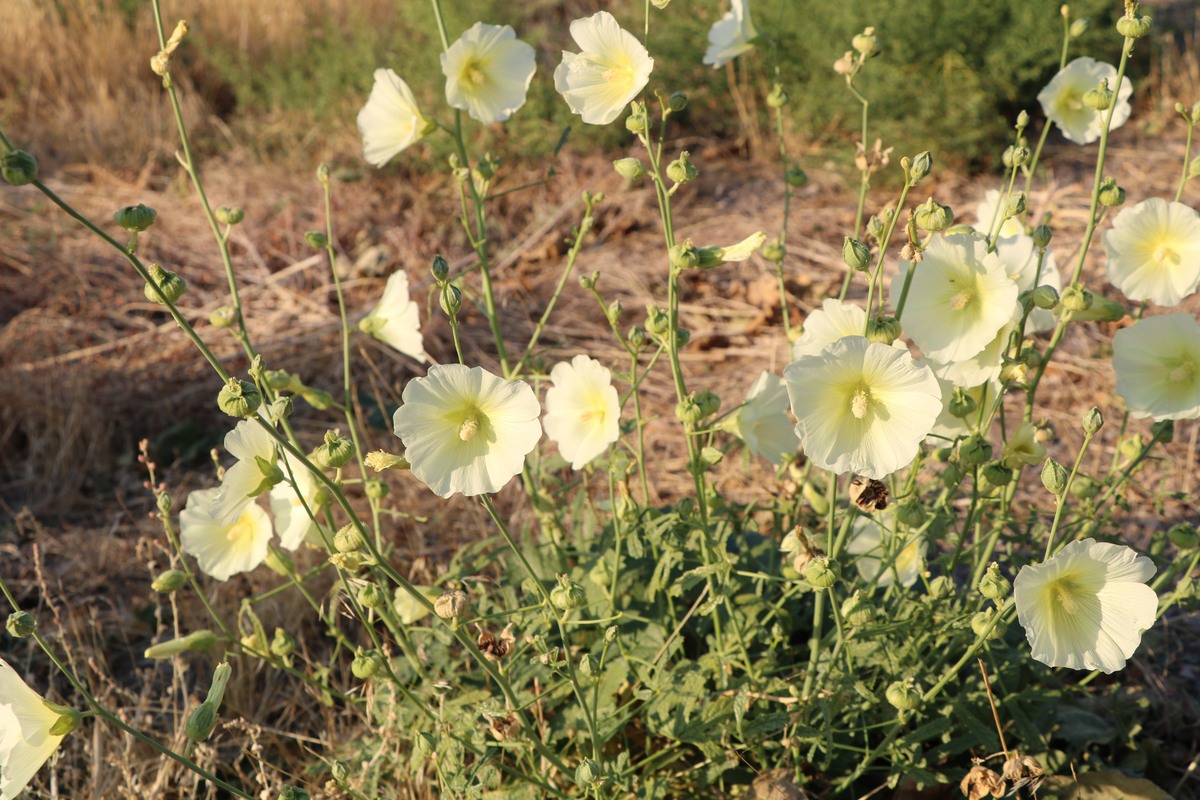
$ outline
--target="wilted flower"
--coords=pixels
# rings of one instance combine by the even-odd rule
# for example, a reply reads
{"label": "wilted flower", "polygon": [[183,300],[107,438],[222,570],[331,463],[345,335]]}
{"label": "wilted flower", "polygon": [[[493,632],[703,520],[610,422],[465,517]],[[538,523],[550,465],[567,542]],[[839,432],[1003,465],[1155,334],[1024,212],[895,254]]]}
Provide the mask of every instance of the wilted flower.
{"label": "wilted flower", "polygon": [[773,464],[779,465],[787,455],[796,451],[799,445],[792,422],[788,415],[788,394],[783,380],[768,371],[763,371],[748,390],[745,403],[729,420],[728,427],[731,432],[744,442],[749,452],[762,457]]}
{"label": "wilted flower", "polygon": [[194,491],[189,494],[186,506],[180,514],[181,544],[184,551],[194,555],[202,571],[221,581],[228,580],[232,575],[253,570],[263,562],[268,552],[268,544],[272,536],[271,522],[266,512],[255,502],[245,501],[232,523],[224,523],[216,512],[218,488]]}
{"label": "wilted flower", "polygon": [[1113,364],[1116,375],[1116,391],[1124,400],[1131,415],[1136,418],[1150,417],[1156,420],[1200,418],[1200,323],[1189,313],[1176,313],[1146,318],[1132,326],[1118,331],[1113,338]]}
{"label": "wilted flower", "polygon": [[[998,331],[1011,319],[1018,294],[1017,284],[1006,274],[1003,264],[995,254],[989,253],[985,239],[969,234],[934,237],[925,249],[923,261],[915,269],[902,320],[906,332],[929,359],[944,363],[967,359],[977,354],[993,341]],[[896,308],[907,273],[915,267],[911,262],[901,261],[901,270],[891,284],[890,302]]]}
{"label": "wilted flower", "polygon": [[239,461],[226,470],[220,485],[216,490],[215,500],[210,507],[217,520],[224,524],[230,524],[240,516],[247,501],[269,490],[282,477],[275,465],[276,457],[275,440],[257,419],[247,419],[240,422],[225,436],[224,447]]}
{"label": "wilted flower", "polygon": [[801,357],[783,370],[792,410],[798,421],[796,431],[806,455],[818,466],[840,474],[853,471],[878,480],[911,462],[942,408],[941,393],[931,368],[915,363],[906,351],[870,342],[863,336],[848,336],[825,348],[819,355]]}
{"label": "wilted flower", "polygon": [[580,353],[570,361],[556,364],[549,375],[553,384],[547,392],[545,400],[546,410],[543,423],[547,436],[557,443],[561,455],[571,463],[573,469],[580,470],[619,438],[619,395],[612,383],[611,372],[598,361]]}
{"label": "wilted flower", "polygon": [[[898,581],[901,586],[910,587],[917,581],[924,566],[924,556],[928,546],[923,536],[915,535],[905,542],[897,530],[895,514],[890,510],[878,515],[860,515],[854,520],[850,539],[846,546],[846,553],[858,556],[854,564],[860,576],[867,582],[876,581],[876,585],[881,588],[889,587]],[[886,563],[887,568],[879,574]]]}
{"label": "wilted flower", "polygon": [[0,798],[7,800],[18,797],[40,768],[53,754],[63,739],[78,723],[78,715],[70,709],[55,707],[47,702],[26,684],[9,664],[0,658]]}
{"label": "wilted flower", "polygon": [[563,60],[554,73],[555,88],[565,99],[573,113],[581,115],[584,122],[590,124],[606,124],[612,122],[646,86],[654,61],[635,36],[620,27],[613,16],[606,11],[599,11],[591,16],[575,20],[569,25],[572,37],[581,50],[578,54],[563,51]]}
{"label": "wilted flower", "polygon": [[517,39],[511,25],[498,26],[478,22],[460,36],[441,56],[442,70],[446,77],[446,100],[451,107],[466,110],[472,118],[486,124],[505,121],[524,104],[527,90],[536,67],[534,50],[530,45]]}
{"label": "wilted flower", "polygon": [[426,377],[411,380],[403,391],[402,404],[394,416],[394,430],[404,443],[413,474],[439,496],[448,497],[457,492],[470,496],[497,491],[522,469],[525,456],[533,449],[541,435],[540,408],[532,389],[522,381],[506,381],[478,367],[450,364],[431,367]]}
{"label": "wilted flower", "polygon": [[1033,658],[1049,666],[1112,672],[1123,668],[1140,643],[1142,632],[1152,625],[1156,616],[1158,600],[1154,591],[1145,584],[1156,572],[1151,560],[1128,547],[1087,539],[1069,543],[1053,557],[1039,565],[1022,567],[1014,582],[1015,600],[1019,621],[1025,629]]}
{"label": "wilted flower", "polygon": [[1112,229],[1104,233],[1103,241],[1107,257],[1106,263],[1109,280],[1130,299],[1140,301],[1147,300],[1165,306],[1175,305],[1195,291],[1200,283],[1200,216],[1191,208],[1181,203],[1152,198],[1120,211],[1114,220]]}
{"label": "wilted flower", "polygon": [[407,273],[402,269],[389,276],[379,303],[359,324],[360,329],[397,350],[421,362],[427,361],[420,329],[418,304],[410,298]]}
{"label": "wilted flower", "polygon": [[415,99],[407,84],[391,69],[377,69],[374,74],[374,84],[366,104],[358,114],[357,125],[364,141],[364,158],[371,165],[381,167],[397,154],[413,144],[426,132],[427,124],[417,107]]}
{"label": "wilted flower", "polygon": [[[983,199],[975,207],[976,222],[974,226],[975,230],[983,237],[988,235],[995,220],[1002,220],[1004,211],[1000,203],[1001,194],[999,190],[992,189],[986,191]],[[1017,236],[1024,233],[1024,229],[1019,219],[1014,216],[1002,221],[997,237],[1001,238]]]}
{"label": "wilted flower", "polygon": [[718,68],[752,48],[759,34],[752,21],[749,6],[749,0],[732,0],[732,9],[713,25],[708,34],[709,46],[703,58],[703,63]]}
{"label": "wilted flower", "polygon": [[[315,504],[319,491],[319,486],[308,469],[289,455],[284,455],[294,483],[282,482],[273,487],[269,496],[271,512],[274,516],[274,523],[280,538],[280,546],[289,550],[296,550],[303,542],[320,543],[317,525],[309,515],[319,513]],[[285,477],[290,473],[285,470]]]}
{"label": "wilted flower", "polygon": [[1023,466],[1041,464],[1046,454],[1045,448],[1036,439],[1037,428],[1030,422],[1024,421],[1014,430],[1010,432],[1001,452],[1000,460],[1007,467],[1014,469],[1019,469]]}
{"label": "wilted flower", "polygon": [[[1098,112],[1084,103],[1084,94],[1098,86],[1102,80],[1107,80],[1110,88],[1116,83],[1117,69],[1111,65],[1085,56],[1073,60],[1057,73],[1038,95],[1038,99],[1048,120],[1056,124],[1067,139],[1081,145],[1090,144],[1100,137],[1105,112]],[[1129,98],[1132,93],[1132,84],[1124,77],[1115,100],[1110,129],[1116,129],[1127,121],[1131,112]]]}

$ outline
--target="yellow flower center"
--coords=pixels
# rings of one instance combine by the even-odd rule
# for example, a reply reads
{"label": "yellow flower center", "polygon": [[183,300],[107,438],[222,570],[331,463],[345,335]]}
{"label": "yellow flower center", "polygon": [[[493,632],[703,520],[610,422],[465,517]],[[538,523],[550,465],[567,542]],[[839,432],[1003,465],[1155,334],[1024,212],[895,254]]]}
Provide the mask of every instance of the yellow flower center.
{"label": "yellow flower center", "polygon": [[605,83],[631,83],[634,78],[634,71],[633,64],[627,59],[619,62],[615,61],[610,61],[606,70],[602,73],[602,77]]}
{"label": "yellow flower center", "polygon": [[1191,382],[1195,376],[1197,371],[1197,364],[1192,361],[1183,361],[1174,368],[1169,374],[1169,380],[1175,383],[1180,383]]}
{"label": "yellow flower center", "polygon": [[461,441],[468,442],[475,436],[480,427],[479,415],[477,410],[471,409],[463,420],[458,431],[458,435]]}
{"label": "yellow flower center", "polygon": [[962,290],[953,296],[949,301],[950,308],[955,311],[961,311],[971,303],[974,299],[974,294],[967,290]]}
{"label": "yellow flower center", "polygon": [[1171,247],[1167,243],[1162,243],[1157,246],[1153,252],[1152,259],[1159,264],[1164,264],[1168,263],[1178,266],[1182,260],[1180,255]]}
{"label": "yellow flower center", "polygon": [[226,533],[227,540],[232,543],[250,535],[253,527],[253,523],[248,511],[242,514],[234,524],[230,526]]}
{"label": "yellow flower center", "polygon": [[471,83],[477,86],[482,86],[487,80],[487,76],[483,65],[479,59],[475,58],[471,58],[464,63],[460,74],[460,79],[465,83]]}
{"label": "yellow flower center", "polygon": [[870,407],[871,397],[868,389],[860,385],[854,391],[850,400],[850,408],[851,412],[855,418],[861,420],[865,418]]}
{"label": "yellow flower center", "polygon": [[583,412],[580,416],[580,422],[586,425],[593,425],[598,426],[604,423],[606,415],[604,408],[594,408]]}
{"label": "yellow flower center", "polygon": [[1057,581],[1050,587],[1062,612],[1070,616],[1074,616],[1081,612],[1082,607],[1077,598],[1078,588],[1070,579],[1064,578]]}

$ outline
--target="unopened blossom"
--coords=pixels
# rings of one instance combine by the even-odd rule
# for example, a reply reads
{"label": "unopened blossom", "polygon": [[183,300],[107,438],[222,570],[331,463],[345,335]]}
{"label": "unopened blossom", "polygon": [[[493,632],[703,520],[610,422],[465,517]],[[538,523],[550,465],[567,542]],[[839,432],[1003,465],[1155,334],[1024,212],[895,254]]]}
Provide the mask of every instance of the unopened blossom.
{"label": "unopened blossom", "polygon": [[788,415],[789,400],[787,390],[783,380],[768,371],[762,371],[748,390],[745,402],[731,418],[728,426],[731,432],[744,442],[749,453],[762,457],[772,464],[779,465],[787,455],[795,453],[799,445],[792,421]]}
{"label": "unopened blossom", "polygon": [[1144,584],[1157,572],[1150,559],[1125,546],[1085,539],[1070,543],[1048,560],[1039,565],[1022,567],[1014,582],[1014,595],[1019,621],[1024,628],[1034,659],[1049,666],[1111,673],[1123,668],[1140,643],[1142,634],[1156,619],[1158,600],[1154,590]]}
{"label": "unopened blossom", "polygon": [[580,115],[586,124],[607,124],[615,120],[646,85],[653,67],[653,60],[641,42],[631,33],[621,28],[608,11],[599,11],[593,15],[573,21],[569,27],[572,37],[581,50],[580,54],[563,51],[563,60],[554,72],[555,89],[562,95],[574,113]]}
{"label": "unopened blossom", "polygon": [[846,546],[846,553],[857,556],[855,566],[862,579],[868,582],[875,581],[876,587],[885,588],[897,582],[906,589],[916,582],[924,568],[924,556],[927,550],[927,542],[922,535],[909,534],[907,538],[899,532],[894,513],[889,510],[881,514],[857,516],[853,523],[850,538]]}
{"label": "unopened blossom", "polygon": [[8,663],[0,658],[0,799],[9,800],[21,794],[38,770],[53,754],[65,736],[78,722],[78,715],[68,709],[56,709],[28,686]]}
{"label": "unopened blossom", "polygon": [[[1008,275],[998,257],[988,251],[985,239],[973,234],[956,234],[949,236],[935,236],[925,248],[923,259],[915,268],[902,318],[903,329],[928,358],[943,364],[969,358],[977,354],[993,341],[998,331],[1011,319],[1018,295],[1017,285]],[[897,307],[907,273],[915,267],[911,262],[901,261],[901,270],[891,283],[890,300],[893,307]]]}
{"label": "unopened blossom", "polygon": [[552,385],[547,392],[545,401],[546,411],[543,422],[547,436],[556,443],[563,458],[570,462],[573,469],[579,470],[604,451],[619,438],[619,398],[609,370],[596,360],[582,354],[576,356],[569,362],[560,362],[549,372]]}
{"label": "unopened blossom", "polygon": [[1146,318],[1117,332],[1113,339],[1113,366],[1116,373],[1116,388],[1133,418],[1174,419],[1192,419],[1200,417],[1200,324],[1190,313],[1176,313]]}
{"label": "unopened blossom", "polygon": [[1153,302],[1165,306],[1173,306],[1196,291],[1200,283],[1200,217],[1195,210],[1181,203],[1152,198],[1120,211],[1113,222],[1113,227],[1103,235],[1109,281],[1132,300]]}
{"label": "unopened blossom", "polygon": [[418,304],[410,297],[407,273],[402,269],[389,276],[379,303],[359,324],[360,329],[402,353],[422,363],[427,360],[420,329],[419,310]]}
{"label": "unopened blossom", "polygon": [[[1106,80],[1110,91],[1116,85],[1117,69],[1111,65],[1085,56],[1073,60],[1057,73],[1038,95],[1038,99],[1048,120],[1054,123],[1068,140],[1085,146],[1100,138],[1104,118],[1110,111],[1098,112],[1083,103],[1084,94],[1100,85],[1102,80]],[[1126,76],[1113,100],[1112,117],[1109,130],[1115,130],[1127,121],[1131,113],[1130,98],[1133,88]]]}
{"label": "unopened blossom", "polygon": [[496,492],[521,471],[525,457],[535,446],[543,431],[538,419],[541,410],[533,390],[524,381],[507,381],[479,367],[448,364],[432,366],[424,378],[412,379],[404,388],[401,405],[394,415],[394,430],[404,443],[412,474],[443,498],[458,493],[469,496]]}
{"label": "unopened blossom", "polygon": [[881,479],[912,461],[941,410],[941,391],[930,367],[915,363],[907,351],[869,341],[863,336],[848,336],[826,347],[820,354],[801,357],[785,368],[784,375],[793,414],[798,420],[795,431],[807,456],[816,466],[841,474],[852,471],[870,479]]}
{"label": "unopened blossom", "polygon": [[441,56],[442,71],[446,77],[446,100],[451,107],[466,110],[472,118],[486,124],[505,121],[524,104],[527,90],[536,68],[534,49],[516,37],[513,27],[507,25],[499,26],[477,22],[460,36]]}
{"label": "unopened blossom", "polygon": [[227,469],[216,493],[212,508],[218,519],[225,524],[231,523],[240,516],[247,501],[269,490],[275,483],[276,444],[274,439],[262,424],[257,419],[247,419],[240,422],[224,438],[225,449],[238,460],[234,465]]}
{"label": "unopened blossom", "polygon": [[759,34],[751,18],[749,0],[733,0],[731,10],[713,25],[708,34],[708,48],[703,58],[703,64],[718,68],[752,48]]}
{"label": "unopened blossom", "polygon": [[193,491],[189,494],[186,505],[180,515],[180,534],[182,549],[196,558],[200,569],[218,580],[224,581],[236,574],[252,571],[265,560],[273,533],[270,517],[258,504],[250,500],[243,502],[232,522],[223,522],[217,512],[217,488]]}
{"label": "unopened blossom", "polygon": [[428,124],[419,111],[414,97],[408,85],[391,69],[377,69],[374,74],[374,84],[366,104],[360,111],[357,118],[357,126],[363,138],[365,161],[374,166],[381,167],[397,154],[413,144],[427,131]]}

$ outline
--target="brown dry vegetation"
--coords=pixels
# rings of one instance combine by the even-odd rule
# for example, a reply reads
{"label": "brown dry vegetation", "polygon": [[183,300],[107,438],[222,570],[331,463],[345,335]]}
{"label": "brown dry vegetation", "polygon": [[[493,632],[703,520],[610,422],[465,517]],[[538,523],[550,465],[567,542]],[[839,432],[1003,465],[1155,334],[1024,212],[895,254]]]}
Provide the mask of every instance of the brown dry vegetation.
{"label": "brown dry vegetation", "polygon": [[[179,507],[188,490],[212,483],[205,455],[228,426],[213,405],[219,383],[122,262],[31,189],[0,188],[0,484],[0,571],[101,700],[169,741],[208,675],[179,664],[149,664],[139,655],[151,639],[202,621],[199,608],[160,608],[147,584],[168,561],[135,450],[140,437],[156,442],[160,469]],[[0,2],[0,84],[24,88],[3,107],[29,141],[49,143],[51,163],[57,151],[137,154],[67,166],[45,176],[50,187],[108,230],[113,209],[141,201],[158,209],[160,221],[140,242],[142,253],[185,276],[191,289],[182,306],[224,361],[239,372],[247,366],[234,342],[206,323],[209,312],[228,301],[224,273],[191,189],[168,156],[174,145],[160,89],[153,79],[130,81],[124,60],[104,54],[140,51],[150,34],[144,18],[132,28],[84,0],[67,5],[95,34],[84,39],[36,0]],[[336,391],[340,384],[339,327],[329,265],[304,245],[303,231],[323,227],[320,196],[309,165],[262,164],[235,143],[204,164],[206,187],[215,204],[244,206],[248,215],[232,241],[252,338],[272,367],[298,371],[308,384]],[[644,304],[661,301],[665,269],[652,194],[622,185],[604,157],[567,152],[554,165],[558,175],[547,186],[506,196],[492,211],[503,328],[521,343],[553,290],[583,188],[607,193],[576,273],[601,272],[601,293],[622,300],[628,324],[640,323]],[[387,272],[404,268],[424,297],[432,255],[445,252],[455,270],[470,266],[447,179],[371,175],[358,182],[335,183],[335,223],[353,318],[372,306]],[[693,333],[683,362],[695,385],[713,388],[731,408],[761,369],[778,370],[788,360],[775,281],[764,261],[694,275],[684,289],[681,324]],[[198,763],[247,764],[233,740],[268,754],[266,784],[295,779],[306,764],[357,733],[362,720],[326,709],[287,679],[266,670],[237,679],[226,702],[241,729],[199,752]],[[742,160],[737,152],[704,140],[688,142],[703,177],[678,195],[679,236],[724,245],[758,229],[779,230],[781,189],[776,164]],[[824,161],[832,154],[809,150],[802,156],[811,179],[792,209],[787,299],[797,325],[841,279],[840,243],[853,217],[852,181]],[[71,736],[58,766],[42,775],[43,787],[67,797],[194,797],[208,791],[146,750],[95,726],[95,736]],[[1084,469],[1100,472],[1110,459],[1120,411],[1106,354],[1116,325],[1089,325],[1069,337],[1044,385],[1042,411],[1063,436],[1050,453],[1065,461],[1079,444],[1078,414],[1096,404],[1110,421]],[[392,507],[436,517],[431,525],[399,518],[392,535],[405,569],[418,583],[432,583],[446,554],[487,527],[483,511],[461,498],[445,506],[406,475],[392,481]],[[1129,491],[1128,537],[1137,544],[1170,522],[1197,519],[1187,499],[1195,489],[1197,423],[1181,424],[1165,460]],[[1134,200],[1172,192],[1182,155],[1181,124],[1154,113],[1116,134],[1108,168]],[[1145,659],[1170,666],[1170,677],[1134,669],[1163,713],[1162,726],[1196,726],[1200,673],[1185,653],[1200,644],[1196,620],[1183,618],[1149,639]],[[1092,150],[1063,146],[1049,151],[1047,177],[1030,200],[1036,214],[1053,214],[1060,265],[1067,264],[1083,229]],[[619,366],[601,310],[572,282],[543,339],[546,365],[582,351]],[[647,431],[659,465],[655,489],[670,498],[685,478],[668,374],[661,369],[646,389],[656,421]],[[391,404],[420,366],[359,335],[353,343],[354,368],[366,403]],[[248,48],[285,41],[303,5],[205,2],[206,14],[228,14],[224,27],[245,33]],[[1197,99],[1196,52],[1177,48],[1157,63],[1177,92],[1143,100],[1144,107]],[[989,181],[936,172],[926,191],[967,217]],[[750,501],[774,480],[761,466],[729,458],[717,484],[730,497]],[[1182,776],[1179,796],[1194,790],[1184,770],[1198,758],[1194,737],[1180,732],[1164,756]],[[491,365],[490,337],[479,314],[466,316],[467,359]],[[426,316],[426,345],[438,361],[452,358],[447,328],[436,313]],[[217,603],[231,612],[246,588],[270,586],[271,577],[257,574],[218,588]],[[506,165],[505,184],[514,186],[543,177],[545,164]],[[285,599],[259,610],[265,625],[302,615]],[[358,143],[349,134],[328,140],[330,160],[349,162]],[[297,431],[313,443],[324,429],[321,419],[301,408]],[[34,655],[24,645],[5,640],[0,653],[26,670]],[[166,435],[186,421],[194,427],[176,436],[200,457],[171,461],[180,448]],[[212,130],[221,125],[190,100],[188,120]],[[45,672],[39,687],[58,697],[70,692],[62,679]],[[1093,258],[1087,284],[1116,297]],[[370,447],[388,447],[394,438],[384,426],[370,431]],[[872,194],[869,210],[892,200],[882,188]],[[1155,512],[1150,501],[1170,493],[1181,495]],[[33,120],[21,116],[22,107],[40,109]]]}

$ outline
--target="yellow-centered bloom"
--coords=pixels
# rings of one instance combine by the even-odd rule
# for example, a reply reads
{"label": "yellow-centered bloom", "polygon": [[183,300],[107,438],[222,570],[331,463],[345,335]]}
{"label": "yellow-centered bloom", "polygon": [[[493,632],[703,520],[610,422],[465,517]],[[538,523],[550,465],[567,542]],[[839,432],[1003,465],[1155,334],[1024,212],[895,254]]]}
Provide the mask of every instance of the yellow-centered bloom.
{"label": "yellow-centered bloom", "polygon": [[1150,417],[1156,420],[1200,418],[1200,323],[1189,313],[1177,313],[1146,318],[1117,332],[1113,339],[1113,364],[1116,375],[1116,391],[1123,398],[1131,415],[1136,418]]}
{"label": "yellow-centered bloom", "polygon": [[1173,306],[1196,291],[1200,283],[1200,217],[1195,210],[1181,203],[1152,198],[1120,211],[1113,222],[1113,228],[1103,234],[1107,271],[1110,282],[1132,300],[1153,302],[1165,306]]}
{"label": "yellow-centered bloom", "polygon": [[219,488],[194,491],[189,494],[186,506],[180,514],[180,531],[182,549],[195,557],[201,570],[220,581],[225,581],[235,574],[252,571],[265,560],[273,533],[270,517],[258,504],[248,499],[242,504],[232,522],[222,522],[216,507]]}
{"label": "yellow-centered bloom", "polygon": [[546,411],[543,422],[547,436],[556,443],[563,458],[570,462],[573,469],[580,470],[619,438],[619,399],[611,378],[611,372],[598,361],[582,354],[574,357],[572,361],[556,364],[549,374],[553,385],[547,392],[545,401]]}
{"label": "yellow-centered bloom", "polygon": [[516,38],[514,30],[509,25],[499,26],[478,22],[460,36],[441,57],[442,70],[446,78],[446,100],[451,107],[466,110],[472,118],[486,124],[505,121],[524,104],[527,91],[536,68],[534,49]]}
{"label": "yellow-centered bloom", "polygon": [[48,703],[24,682],[9,664],[0,658],[0,799],[11,800],[21,793],[44,763],[51,757],[67,733],[78,721],[78,716],[68,709],[60,708]]}
{"label": "yellow-centered bloom", "polygon": [[579,54],[563,51],[563,60],[554,73],[555,88],[565,99],[573,113],[581,115],[584,122],[590,124],[608,124],[617,118],[625,108],[645,87],[653,67],[653,61],[646,49],[633,34],[621,28],[610,13],[601,11],[591,16],[573,21],[569,27],[572,37],[581,50]]}
{"label": "yellow-centered bloom", "polygon": [[[1083,145],[1092,143],[1100,137],[1104,117],[1109,111],[1099,112],[1084,104],[1083,97],[1086,92],[1097,88],[1102,80],[1107,80],[1110,91],[1115,86],[1117,70],[1111,65],[1085,56],[1073,60],[1055,75],[1037,97],[1048,120],[1054,123],[1068,140]],[[1124,77],[1119,91],[1113,99],[1111,131],[1127,122],[1131,112],[1129,98],[1133,89],[1129,79]]]}
{"label": "yellow-centered bloom", "polygon": [[407,273],[402,269],[389,276],[379,303],[359,324],[360,329],[402,353],[422,362],[427,360],[420,329],[419,310],[417,303],[410,297]]}

